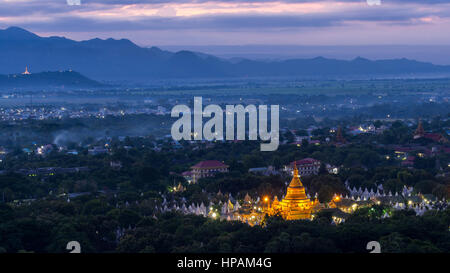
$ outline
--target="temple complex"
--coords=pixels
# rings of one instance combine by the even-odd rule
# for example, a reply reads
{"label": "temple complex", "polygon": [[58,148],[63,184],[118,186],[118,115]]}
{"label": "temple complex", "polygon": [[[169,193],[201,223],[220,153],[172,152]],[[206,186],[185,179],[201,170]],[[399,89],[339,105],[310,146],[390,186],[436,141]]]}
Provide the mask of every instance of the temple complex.
{"label": "temple complex", "polygon": [[268,210],[268,215],[274,215],[279,213],[284,219],[289,220],[310,219],[314,208],[320,204],[316,198],[313,202],[306,194],[305,189],[303,185],[300,180],[298,170],[295,164],[294,169],[293,177],[287,189],[287,194],[280,202],[276,196]]}
{"label": "temple complex", "polygon": [[435,142],[444,143],[448,143],[448,139],[446,137],[439,133],[426,133],[423,127],[422,120],[419,120],[417,129],[415,131],[413,137],[413,139],[420,139],[424,138]]}

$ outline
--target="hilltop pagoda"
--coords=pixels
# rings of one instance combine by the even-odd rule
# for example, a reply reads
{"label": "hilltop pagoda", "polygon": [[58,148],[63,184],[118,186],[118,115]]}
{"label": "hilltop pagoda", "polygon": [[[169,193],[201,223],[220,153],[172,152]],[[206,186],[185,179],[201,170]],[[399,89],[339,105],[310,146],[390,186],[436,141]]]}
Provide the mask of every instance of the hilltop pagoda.
{"label": "hilltop pagoda", "polygon": [[21,74],[25,75],[29,75],[32,74],[28,71],[28,67],[26,65],[26,68],[24,72]]}

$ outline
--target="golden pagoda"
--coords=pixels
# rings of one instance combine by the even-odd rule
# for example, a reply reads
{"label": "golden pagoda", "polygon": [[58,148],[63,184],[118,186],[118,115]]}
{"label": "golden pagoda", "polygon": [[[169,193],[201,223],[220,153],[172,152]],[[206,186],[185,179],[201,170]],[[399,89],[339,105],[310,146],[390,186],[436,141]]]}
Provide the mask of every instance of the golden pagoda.
{"label": "golden pagoda", "polygon": [[28,71],[28,67],[26,65],[26,68],[24,72],[21,74],[26,75],[32,74]]}
{"label": "golden pagoda", "polygon": [[284,219],[289,220],[310,219],[313,207],[317,205],[318,200],[312,201],[308,198],[305,192],[305,189],[301,182],[299,177],[298,170],[295,163],[293,177],[287,189],[287,193],[285,197],[279,202],[276,196],[269,211],[273,215],[279,213]]}

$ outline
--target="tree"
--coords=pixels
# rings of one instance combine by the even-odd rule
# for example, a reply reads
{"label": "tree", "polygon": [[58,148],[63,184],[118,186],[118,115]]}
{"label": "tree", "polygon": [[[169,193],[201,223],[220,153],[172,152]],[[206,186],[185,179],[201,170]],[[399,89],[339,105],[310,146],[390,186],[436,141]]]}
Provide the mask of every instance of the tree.
{"label": "tree", "polygon": [[380,238],[381,252],[384,253],[400,253],[404,252],[406,247],[408,244],[409,238],[406,237],[397,232],[394,232],[390,234]]}
{"label": "tree", "polygon": [[281,232],[278,236],[274,237],[267,245],[264,251],[266,253],[286,253],[291,252],[290,243],[290,236],[289,234],[285,232]]}
{"label": "tree", "polygon": [[321,162],[321,164],[319,168],[318,175],[324,175],[328,174],[328,171],[326,167],[325,163]]}
{"label": "tree", "polygon": [[440,199],[444,198],[446,199],[450,199],[450,186],[448,185],[437,184],[432,190],[432,194],[436,196],[436,197]]}
{"label": "tree", "polygon": [[323,185],[318,192],[318,196],[319,202],[323,203],[327,203],[330,202],[334,194],[334,193],[333,189],[329,186],[327,185]]}

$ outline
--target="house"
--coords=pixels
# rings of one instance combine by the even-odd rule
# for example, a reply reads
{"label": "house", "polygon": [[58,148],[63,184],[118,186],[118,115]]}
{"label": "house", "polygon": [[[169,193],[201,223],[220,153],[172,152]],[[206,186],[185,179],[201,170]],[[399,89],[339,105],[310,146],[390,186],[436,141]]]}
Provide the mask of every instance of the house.
{"label": "house", "polygon": [[100,146],[96,146],[92,149],[88,149],[88,154],[91,155],[95,155],[104,154],[108,153],[108,149],[104,148]]}
{"label": "house", "polygon": [[406,167],[412,167],[414,166],[415,156],[407,156],[405,160],[401,162],[401,166]]}
{"label": "house", "polygon": [[193,183],[197,183],[200,178],[208,177],[212,177],[217,173],[223,173],[228,172],[228,168],[229,166],[219,161],[215,160],[209,160],[207,161],[202,161],[191,167],[192,177],[192,181]]}
{"label": "house", "polygon": [[424,138],[429,139],[435,142],[444,143],[448,143],[448,141],[442,134],[434,133],[425,133],[424,136]]}
{"label": "house", "polygon": [[251,168],[247,171],[250,173],[257,175],[262,175],[267,176],[279,174],[278,173],[273,166],[269,166],[267,167]]}
{"label": "house", "polygon": [[305,176],[314,175],[318,174],[321,164],[321,161],[311,158],[306,158],[292,162],[288,165],[284,166],[284,170],[287,172],[292,173],[294,168],[294,165],[296,165],[300,176]]}
{"label": "house", "polygon": [[117,169],[115,170],[120,169],[122,168],[122,163],[119,161],[110,161],[110,167],[113,169]]}
{"label": "house", "polygon": [[70,150],[65,153],[73,155],[78,155],[78,151],[74,150]]}
{"label": "house", "polygon": [[36,154],[41,155],[46,155],[50,153],[53,149],[53,145],[49,144],[41,146],[36,149]]}
{"label": "house", "polygon": [[193,173],[190,171],[186,171],[181,174],[186,180],[190,185],[193,181]]}

